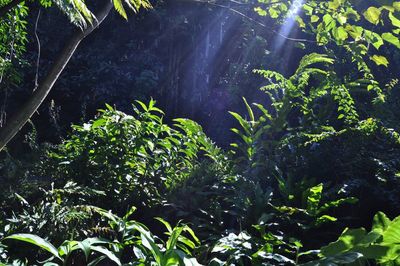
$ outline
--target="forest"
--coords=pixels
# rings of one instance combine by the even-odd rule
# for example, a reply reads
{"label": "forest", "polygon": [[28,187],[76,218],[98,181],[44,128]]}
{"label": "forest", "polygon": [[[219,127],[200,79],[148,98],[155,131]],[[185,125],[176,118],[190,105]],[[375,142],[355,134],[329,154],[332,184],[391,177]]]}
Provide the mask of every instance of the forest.
{"label": "forest", "polygon": [[228,266],[267,265],[340,266],[400,265],[400,29],[400,1],[385,0],[39,0],[0,0],[0,265],[57,265]]}

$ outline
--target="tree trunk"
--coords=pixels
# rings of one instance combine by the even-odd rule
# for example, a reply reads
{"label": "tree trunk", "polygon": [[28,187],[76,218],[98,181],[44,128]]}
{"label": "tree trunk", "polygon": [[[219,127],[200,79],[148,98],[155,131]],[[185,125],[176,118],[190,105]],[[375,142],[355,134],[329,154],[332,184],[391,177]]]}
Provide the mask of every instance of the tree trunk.
{"label": "tree trunk", "polygon": [[88,27],[82,31],[78,29],[69,40],[50,69],[47,75],[27,102],[23,105],[19,111],[10,118],[8,123],[2,128],[0,128],[0,152],[7,144],[13,138],[32,116],[37,110],[49,93],[60,75],[65,68],[81,41],[87,36],[96,28],[97,28],[108,15],[112,7],[112,2],[108,0],[104,7],[102,7],[96,15],[97,20],[94,21],[92,25],[88,25]]}

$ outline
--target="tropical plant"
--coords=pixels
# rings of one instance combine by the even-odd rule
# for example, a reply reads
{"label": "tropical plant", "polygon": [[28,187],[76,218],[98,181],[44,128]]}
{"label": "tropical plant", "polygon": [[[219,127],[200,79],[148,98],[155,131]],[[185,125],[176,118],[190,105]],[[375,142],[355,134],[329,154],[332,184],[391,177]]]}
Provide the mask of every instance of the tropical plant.
{"label": "tropical plant", "polygon": [[[70,240],[64,241],[62,245],[57,248],[44,239],[36,235],[30,234],[13,234],[3,239],[2,241],[16,240],[28,243],[40,248],[43,251],[49,252],[52,256],[40,264],[45,265],[66,265],[73,264],[74,259],[71,255],[79,251],[84,254],[87,265],[96,265],[106,258],[118,265],[122,265],[117,257],[109,250],[104,245],[111,243],[107,240],[96,238],[89,238],[82,241],[78,241]],[[98,253],[92,257],[92,253]]]}
{"label": "tropical plant", "polygon": [[367,232],[364,228],[352,229],[346,228],[338,239],[338,240],[327,245],[321,248],[319,255],[322,259],[304,264],[305,265],[354,265],[354,263],[358,263],[360,265],[370,265],[368,261],[374,261],[379,265],[398,265],[400,256],[398,252],[400,240],[398,234],[400,223],[399,216],[391,221],[383,212],[378,212],[373,219],[373,225],[371,231]]}
{"label": "tropical plant", "polygon": [[175,120],[175,129],[163,123],[162,111],[154,106],[155,102],[150,100],[149,105],[137,102],[140,107],[133,106],[135,116],[120,112],[109,106],[107,110],[101,110],[99,117],[81,126],[74,126],[74,134],[57,149],[50,151],[49,155],[52,159],[49,164],[58,166],[54,169],[47,169],[47,174],[66,180],[71,180],[89,187],[100,187],[104,190],[114,192],[105,196],[109,200],[118,203],[121,212],[125,212],[128,205],[148,207],[159,205],[168,193],[179,184],[185,181],[203,155],[214,161],[219,155],[219,150],[205,135],[199,125],[192,121],[181,119]]}
{"label": "tropical plant", "polygon": [[[123,18],[128,18],[124,6],[125,5],[136,13],[141,8],[151,8],[151,3],[147,0],[135,0],[122,2],[121,0],[109,1],[104,1],[96,14],[93,14],[87,7],[84,1],[77,0],[55,1],[55,3],[63,12],[67,14],[70,20],[82,28],[74,33],[59,54],[53,65],[45,78],[39,82],[37,73],[35,84],[34,93],[24,105],[14,115],[7,123],[3,123],[3,118],[1,124],[5,124],[0,129],[0,152],[8,143],[29,120],[39,107],[50,91],[72,56],[83,39],[94,31],[104,20],[108,16],[113,6]],[[17,0],[3,3],[3,13],[7,15],[12,12],[16,11],[17,15],[11,17],[13,21],[10,33],[14,33],[14,37],[18,37],[17,43],[18,51],[23,50],[26,43],[26,21],[20,21],[27,13],[26,8],[20,8],[13,10],[13,8],[22,2]],[[14,38],[9,48],[7,39],[3,45],[6,51],[10,51],[5,58],[1,58],[8,65],[13,58],[15,38]],[[51,6],[53,1],[39,1],[43,6],[47,7]],[[39,71],[39,57],[37,61],[37,67],[36,72]],[[40,50],[40,41],[36,33],[36,37]],[[4,110],[2,110],[1,119],[4,115]],[[7,29],[7,23],[4,28]]]}
{"label": "tropical plant", "polygon": [[[24,232],[34,234],[45,235],[50,239],[56,243],[60,243],[65,239],[72,239],[78,237],[84,236],[89,234],[90,224],[83,226],[84,223],[88,223],[92,215],[94,206],[88,205],[89,198],[97,197],[104,194],[104,192],[80,186],[72,182],[68,182],[60,189],[54,188],[54,184],[47,190],[41,188],[42,192],[41,199],[31,204],[24,198],[18,194],[15,194],[15,197],[21,207],[13,209],[12,215],[5,222],[3,236],[18,232]],[[35,197],[39,197],[36,193]]]}
{"label": "tropical plant", "polygon": [[[382,52],[381,46],[392,45],[400,49],[400,44],[398,40],[400,21],[397,17],[397,13],[400,8],[397,1],[378,1],[373,5],[344,0],[322,1],[308,0],[306,1],[288,0],[279,2],[269,1],[258,1],[259,5],[255,9],[258,14],[262,16],[268,16],[281,23],[290,18],[295,19],[302,30],[306,33],[314,35],[315,41],[310,43],[315,43],[320,46],[327,46],[332,43],[338,46],[342,46],[349,51],[355,61],[358,61],[359,70],[366,70],[366,74],[371,78],[373,76],[366,64],[368,59],[374,62],[378,65],[388,66],[389,62],[387,58],[379,53]],[[382,31],[380,26],[385,26]],[[371,88],[375,86],[371,84]]]}
{"label": "tropical plant", "polygon": [[[194,233],[191,228],[186,225],[178,225],[173,228],[170,224],[161,218],[156,219],[165,226],[167,238],[165,242],[159,237],[153,235],[145,225],[129,218],[137,208],[131,208],[129,212],[122,217],[100,208],[92,206],[92,214],[96,213],[103,217],[108,225],[108,227],[102,227],[101,222],[95,227],[89,230],[94,234],[103,235],[99,237],[93,237],[87,238],[82,241],[69,240],[63,241],[58,249],[48,241],[34,234],[19,233],[10,235],[3,238],[2,243],[8,244],[11,240],[15,240],[29,243],[52,255],[49,259],[43,260],[42,265],[70,265],[76,263],[83,263],[82,258],[79,254],[83,254],[87,265],[96,265],[106,259],[113,262],[118,265],[122,265],[122,261],[127,260],[128,265],[157,265],[161,266],[172,265],[200,265],[192,255],[193,250],[201,243]],[[6,251],[8,246],[4,246],[6,248],[1,252],[7,257]],[[13,253],[11,248],[9,253]]]}

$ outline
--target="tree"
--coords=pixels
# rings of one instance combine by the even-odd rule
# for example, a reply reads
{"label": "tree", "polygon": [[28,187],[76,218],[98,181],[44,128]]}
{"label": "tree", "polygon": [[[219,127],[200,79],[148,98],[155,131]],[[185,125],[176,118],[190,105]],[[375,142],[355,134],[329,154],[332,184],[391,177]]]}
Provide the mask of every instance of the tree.
{"label": "tree", "polygon": [[[0,129],[0,152],[5,146],[11,140],[33,115],[51,90],[53,86],[73,55],[82,40],[91,33],[101,24],[111,11],[113,5],[120,15],[127,19],[127,14],[120,0],[113,1],[105,0],[98,12],[94,15],[89,11],[84,3],[80,1],[75,0],[69,3],[73,7],[72,11],[67,11],[61,7],[67,14],[72,22],[76,24],[80,27],[71,37],[59,54],[46,76],[26,103],[22,106],[20,110],[11,117],[10,122]],[[129,1],[125,1],[129,8],[136,12],[141,8],[150,8],[150,3],[146,0],[133,0]],[[9,11],[13,8],[8,6],[14,4],[18,4],[18,2],[13,1],[3,6],[3,10]],[[0,16],[2,11],[0,10]]]}

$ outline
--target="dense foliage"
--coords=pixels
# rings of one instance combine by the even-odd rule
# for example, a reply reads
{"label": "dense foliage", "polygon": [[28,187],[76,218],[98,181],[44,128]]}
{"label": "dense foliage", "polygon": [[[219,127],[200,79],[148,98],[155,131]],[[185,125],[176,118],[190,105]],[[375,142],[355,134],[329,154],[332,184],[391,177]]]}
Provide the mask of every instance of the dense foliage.
{"label": "dense foliage", "polygon": [[[141,29],[137,35],[156,37],[152,46],[146,49],[147,40],[129,40],[124,34],[130,26],[118,26],[122,19],[128,19],[129,12],[151,7],[150,1],[127,1],[113,0],[112,5],[119,15],[105,22],[105,28],[116,29],[111,39],[95,39],[71,60],[65,76],[49,75],[59,81],[57,101],[65,104],[72,114],[64,122],[53,97],[41,107],[48,108],[50,121],[34,118],[1,153],[0,164],[0,265],[315,265],[400,265],[400,147],[398,66],[400,42],[400,1],[299,1],[219,1],[172,4],[152,3],[155,9],[131,18],[135,26]],[[42,56],[38,27],[41,12],[49,12],[44,22],[52,33],[62,20],[57,12],[62,11],[79,33],[92,34],[88,29],[97,23],[96,13],[101,4],[73,1],[0,2],[0,91],[2,95],[0,126],[9,125],[6,114],[20,111],[18,105],[24,98],[33,99],[42,85],[40,68],[50,68],[54,60]],[[218,18],[202,32],[207,19],[199,19],[204,15]],[[113,48],[98,56],[101,47]],[[164,25],[175,25],[163,35]],[[216,115],[207,125],[208,117],[219,112],[225,113]],[[34,94],[30,95],[32,78],[34,82]],[[192,119],[176,118],[186,113]],[[50,35],[43,43],[52,43]],[[160,99],[160,107],[151,96]],[[66,38],[61,31],[54,35]],[[179,35],[180,43],[171,40]],[[280,54],[288,48],[287,57]],[[58,55],[47,47],[43,50]],[[40,50],[31,51],[36,44]]]}

